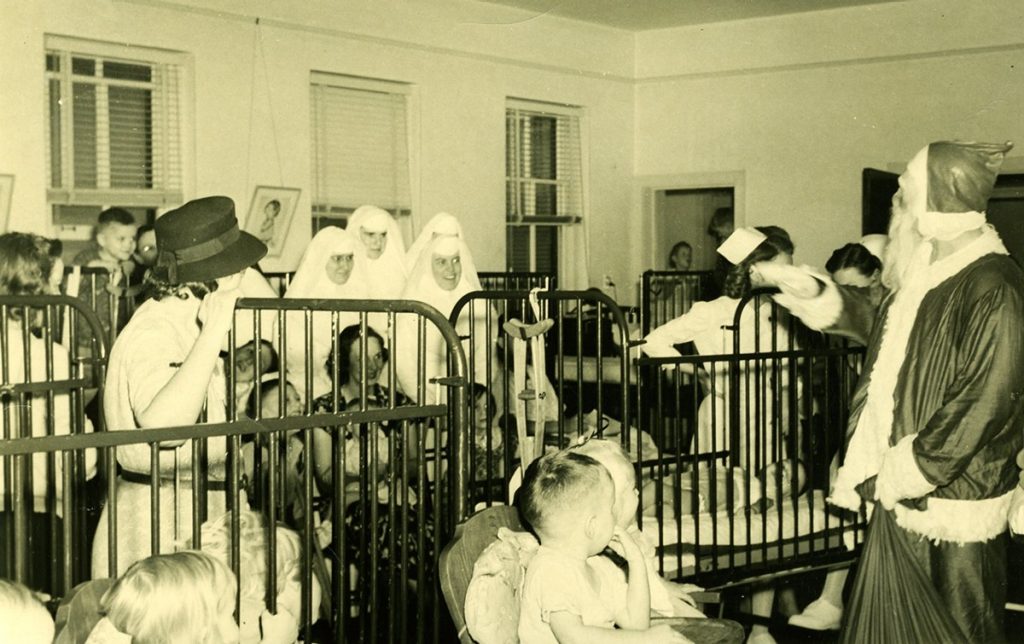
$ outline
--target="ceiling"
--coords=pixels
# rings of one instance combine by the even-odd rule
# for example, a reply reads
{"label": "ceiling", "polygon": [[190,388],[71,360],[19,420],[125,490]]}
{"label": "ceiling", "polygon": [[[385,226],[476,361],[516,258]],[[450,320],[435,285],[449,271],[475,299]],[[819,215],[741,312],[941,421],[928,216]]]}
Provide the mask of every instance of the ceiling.
{"label": "ceiling", "polygon": [[549,14],[626,30],[636,31],[738,20],[892,2],[902,0],[486,0],[489,2],[531,11],[540,14]]}

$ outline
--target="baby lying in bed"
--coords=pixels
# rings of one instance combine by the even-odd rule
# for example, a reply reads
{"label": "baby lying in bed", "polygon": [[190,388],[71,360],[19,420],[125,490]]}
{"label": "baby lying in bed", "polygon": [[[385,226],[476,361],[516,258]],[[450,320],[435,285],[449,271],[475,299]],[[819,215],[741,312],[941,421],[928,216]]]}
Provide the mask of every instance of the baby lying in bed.
{"label": "baby lying in bed", "polygon": [[643,515],[653,517],[662,512],[669,517],[684,516],[708,512],[733,512],[749,506],[755,512],[764,511],[774,506],[776,501],[783,498],[799,496],[804,490],[806,482],[806,473],[801,463],[794,459],[786,459],[769,464],[748,481],[748,476],[744,468],[723,466],[712,469],[704,466],[697,467],[696,475],[692,472],[670,473],[663,479],[650,479],[643,483]]}

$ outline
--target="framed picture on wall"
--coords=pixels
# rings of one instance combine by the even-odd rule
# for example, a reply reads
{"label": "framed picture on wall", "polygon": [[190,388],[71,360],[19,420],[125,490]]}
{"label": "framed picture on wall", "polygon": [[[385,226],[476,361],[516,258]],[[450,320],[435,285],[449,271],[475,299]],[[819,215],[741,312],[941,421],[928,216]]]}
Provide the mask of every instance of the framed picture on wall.
{"label": "framed picture on wall", "polygon": [[10,214],[14,181],[14,175],[4,174],[0,174],[0,232],[8,232],[9,228]]}
{"label": "framed picture on wall", "polygon": [[269,257],[277,257],[281,254],[301,192],[299,188],[264,186],[256,186],[243,229],[267,244]]}

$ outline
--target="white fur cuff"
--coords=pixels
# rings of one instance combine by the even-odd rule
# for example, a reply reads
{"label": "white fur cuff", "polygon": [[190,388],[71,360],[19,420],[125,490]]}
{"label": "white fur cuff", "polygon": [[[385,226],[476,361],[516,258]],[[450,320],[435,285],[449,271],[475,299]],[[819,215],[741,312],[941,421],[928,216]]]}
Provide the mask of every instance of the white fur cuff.
{"label": "white fur cuff", "polygon": [[774,296],[775,301],[785,307],[802,320],[805,325],[814,330],[821,330],[833,326],[838,320],[843,310],[843,300],[834,283],[826,279],[817,278],[823,285],[822,291],[814,298],[799,298],[784,293]]}
{"label": "white fur cuff", "polygon": [[876,496],[885,508],[892,509],[900,499],[915,499],[926,495],[936,489],[923,475],[917,465],[913,450],[913,442],[916,437],[916,433],[904,437],[885,453],[876,483]]}
{"label": "white fur cuff", "polygon": [[1024,534],[1024,490],[1019,486],[1014,488],[1010,505],[1008,511],[1009,525],[1012,532],[1018,535]]}
{"label": "white fur cuff", "polygon": [[959,543],[982,542],[996,537],[1007,530],[1007,515],[1014,492],[1010,491],[1002,496],[990,499],[976,500],[943,499],[932,497],[928,499],[928,508],[923,511],[914,510],[898,504],[895,509],[897,524],[909,531],[922,535],[935,543],[942,541]]}

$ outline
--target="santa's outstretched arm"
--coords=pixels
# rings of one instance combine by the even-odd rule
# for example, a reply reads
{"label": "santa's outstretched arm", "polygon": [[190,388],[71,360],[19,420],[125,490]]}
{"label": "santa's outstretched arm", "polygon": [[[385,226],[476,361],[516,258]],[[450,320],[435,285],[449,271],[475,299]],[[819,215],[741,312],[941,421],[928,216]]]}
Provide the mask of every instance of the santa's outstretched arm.
{"label": "santa's outstretched arm", "polygon": [[865,288],[836,285],[831,279],[808,266],[794,266],[761,261],[752,267],[751,274],[752,281],[761,285],[778,287],[782,292],[774,297],[777,302],[788,309],[810,328],[853,339],[866,345],[878,315],[878,305],[872,298],[870,290]]}

